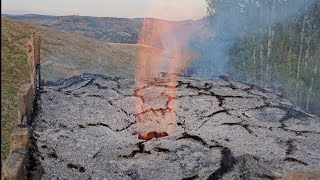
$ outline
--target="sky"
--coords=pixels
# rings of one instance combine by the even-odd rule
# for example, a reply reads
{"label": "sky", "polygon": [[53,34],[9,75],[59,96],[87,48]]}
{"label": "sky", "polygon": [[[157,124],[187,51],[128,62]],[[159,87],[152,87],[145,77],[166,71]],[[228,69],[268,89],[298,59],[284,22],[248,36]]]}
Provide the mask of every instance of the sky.
{"label": "sky", "polygon": [[151,17],[172,20],[200,19],[206,15],[206,0],[1,0],[2,9],[2,13],[30,13],[52,15],[75,15],[88,16],[111,17],[125,17],[129,18],[146,17]]}

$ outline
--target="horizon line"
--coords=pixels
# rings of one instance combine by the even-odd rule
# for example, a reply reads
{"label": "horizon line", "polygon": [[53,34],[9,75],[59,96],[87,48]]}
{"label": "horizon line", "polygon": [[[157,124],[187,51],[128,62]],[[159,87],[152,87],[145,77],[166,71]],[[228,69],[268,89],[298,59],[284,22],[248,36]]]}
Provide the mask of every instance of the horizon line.
{"label": "horizon line", "polygon": [[200,20],[204,18],[206,18],[206,16],[196,19],[191,18],[187,19],[177,20],[173,19],[169,19],[157,17],[150,17],[152,16],[144,17],[127,17],[107,16],[100,16],[88,15],[70,14],[61,15],[55,14],[51,14],[33,13],[34,12],[26,13],[13,13],[7,12],[7,13],[4,11],[20,11],[18,10],[1,10],[1,16],[4,15],[17,16],[34,15],[44,16],[61,17],[72,16],[89,17],[95,17],[100,18],[98,17],[105,18],[112,18],[135,19],[154,19],[170,21],[176,22],[181,21],[196,21]]}

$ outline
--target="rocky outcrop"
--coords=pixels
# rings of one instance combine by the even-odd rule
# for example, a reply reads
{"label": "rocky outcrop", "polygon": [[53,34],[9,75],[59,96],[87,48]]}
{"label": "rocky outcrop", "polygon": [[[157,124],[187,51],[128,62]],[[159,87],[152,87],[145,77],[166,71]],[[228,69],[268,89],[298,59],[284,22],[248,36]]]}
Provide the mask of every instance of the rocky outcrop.
{"label": "rocky outcrop", "polygon": [[[186,179],[270,179],[281,178],[285,171],[309,169],[315,169],[320,167],[320,119],[307,113],[296,107],[288,100],[278,94],[272,93],[254,86],[226,79],[201,80],[189,77],[176,76],[173,81],[164,77],[148,81],[142,86],[136,88],[133,80],[106,77],[98,75],[85,74],[65,80],[47,83],[43,88],[40,95],[39,110],[33,124],[35,142],[38,148],[41,164],[44,171],[42,179]],[[149,134],[152,138],[143,138]]]}

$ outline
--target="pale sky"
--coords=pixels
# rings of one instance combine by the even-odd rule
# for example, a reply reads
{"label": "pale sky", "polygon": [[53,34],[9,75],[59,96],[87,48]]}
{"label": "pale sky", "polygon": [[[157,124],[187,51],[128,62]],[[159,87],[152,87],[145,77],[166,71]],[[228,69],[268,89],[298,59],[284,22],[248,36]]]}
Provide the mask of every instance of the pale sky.
{"label": "pale sky", "polygon": [[5,13],[9,11],[17,11],[40,14],[59,15],[80,15],[85,16],[120,17],[136,18],[137,17],[150,17],[174,20],[199,19],[205,16],[206,12],[206,0],[1,0],[2,8],[2,13]]}

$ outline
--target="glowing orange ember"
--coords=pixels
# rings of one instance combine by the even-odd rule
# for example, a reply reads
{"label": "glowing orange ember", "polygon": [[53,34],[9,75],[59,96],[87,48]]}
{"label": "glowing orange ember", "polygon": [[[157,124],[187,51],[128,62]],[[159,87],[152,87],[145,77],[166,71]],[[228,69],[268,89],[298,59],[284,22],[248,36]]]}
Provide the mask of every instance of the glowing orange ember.
{"label": "glowing orange ember", "polygon": [[138,138],[143,140],[147,140],[147,141],[152,139],[154,138],[158,138],[167,136],[169,135],[165,132],[159,132],[161,133],[155,132],[150,132],[145,135],[143,135],[139,134],[138,137]]}
{"label": "glowing orange ember", "polygon": [[[188,47],[191,33],[195,30],[186,25],[189,21],[177,22],[172,22],[164,20],[157,20],[148,18],[144,18],[142,28],[139,38],[139,44],[149,45],[154,47],[157,49],[156,53],[152,53],[151,59],[147,54],[145,45],[140,47],[138,55],[138,61],[136,67],[136,90],[137,96],[141,97],[144,100],[139,100],[136,105],[138,113],[137,120],[137,130],[139,133],[139,139],[149,140],[155,137],[163,137],[165,133],[166,135],[171,134],[176,124],[175,103],[172,99],[175,99],[175,86],[176,80],[174,74],[179,74],[194,56],[192,51]],[[157,85],[156,78],[165,80],[166,86],[160,88]],[[154,9],[153,10],[165,12],[167,11],[163,9]]]}

